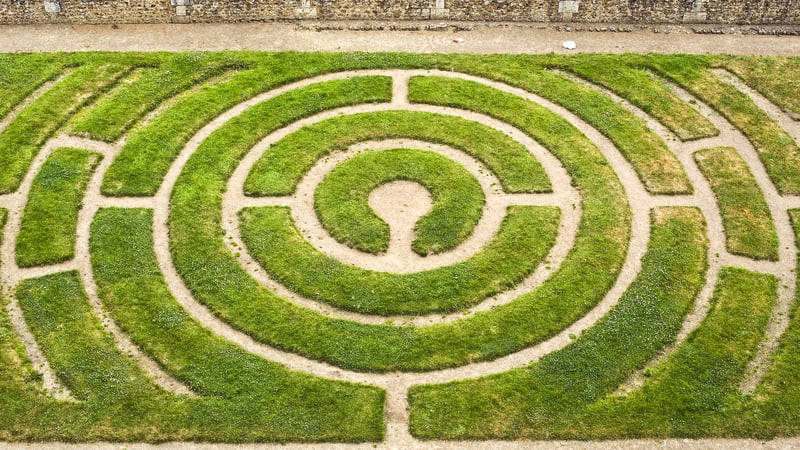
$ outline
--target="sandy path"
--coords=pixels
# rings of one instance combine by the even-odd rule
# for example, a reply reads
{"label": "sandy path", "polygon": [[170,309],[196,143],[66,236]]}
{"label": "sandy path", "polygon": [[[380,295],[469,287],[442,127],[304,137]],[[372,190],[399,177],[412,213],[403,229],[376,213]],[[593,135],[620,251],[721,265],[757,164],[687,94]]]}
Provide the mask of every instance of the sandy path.
{"label": "sandy path", "polygon": [[[387,390],[387,414],[388,429],[385,447],[401,447],[418,443],[408,434],[406,394],[409,386],[420,383],[435,383],[496,373],[525,365],[568,344],[570,334],[579,334],[609,312],[640,270],[641,259],[647,248],[650,209],[659,206],[687,205],[699,207],[707,219],[710,245],[708,281],[676,342],[680,343],[702,321],[720,267],[735,265],[779,276],[782,285],[768,335],[742,388],[747,390],[758,381],[763,368],[786,325],[785,312],[794,300],[796,256],[793,233],[785,209],[800,205],[800,198],[780,196],[770,182],[755,150],[741,133],[702,103],[697,104],[698,109],[709,117],[721,131],[721,136],[683,144],[645,114],[625,102],[624,106],[645,120],[662,137],[684,166],[695,189],[695,194],[683,196],[656,196],[647,193],[632,168],[609,140],[568,111],[534,95],[499,83],[465,75],[431,71],[365,71],[325,75],[295,83],[255,97],[224,113],[201,130],[191,139],[169,171],[161,188],[153,199],[111,199],[100,196],[98,183],[121,146],[61,136],[50,141],[38,157],[18,192],[0,197],[0,206],[10,210],[2,251],[3,286],[8,292],[23,278],[75,268],[80,271],[96,313],[124,352],[130,352],[157,383],[175,392],[187,392],[138,350],[104,313],[92,279],[88,248],[88,228],[97,209],[102,206],[152,207],[155,215],[154,234],[157,257],[173,294],[194,318],[214,332],[249,351],[298,370],[334,379],[371,383]],[[251,106],[287,91],[320,81],[377,73],[391,75],[395,81],[395,96],[387,108],[421,107],[407,104],[403,87],[410,75],[427,73],[473,80],[536,102],[555,112],[577,127],[595,143],[617,172],[632,207],[632,234],[628,253],[619,278],[600,304],[585,316],[554,337],[538,345],[493,361],[423,374],[369,374],[350,372],[263,345],[223,323],[193,298],[173,267],[169,250],[167,222],[171,192],[184,165],[202,141],[216,129]],[[104,161],[93,177],[80,215],[76,256],[73,261],[50,267],[21,270],[14,264],[13,246],[19,227],[20,214],[34,175],[51,150],[62,145],[78,146],[104,153]],[[693,161],[692,152],[716,145],[733,145],[746,161],[765,195],[776,223],[780,240],[780,259],[776,262],[754,261],[727,253],[719,212],[712,191]],[[46,386],[57,391],[58,383],[27,329],[13,301],[10,309],[16,331],[21,337],[29,355],[44,375]],[[556,160],[545,151],[530,147],[544,165],[555,185],[567,177]],[[742,89],[780,123],[794,124],[785,114],[752,91]],[[442,447],[499,446],[532,448],[530,443],[502,443],[442,444]],[[603,443],[606,448],[650,446],[656,441],[627,441],[623,443]],[[240,165],[242,174],[253,163],[264,149],[254,149]],[[226,215],[237,209],[238,190],[230,189]],[[567,239],[557,250],[562,257],[572,244]],[[697,441],[707,446],[728,445],[728,441]],[[458,115],[475,120],[485,120],[476,114],[460,111]],[[574,201],[575,192],[567,192],[560,201]],[[800,441],[774,441],[778,445],[797,445]],[[686,99],[692,96],[675,87],[676,94]],[[797,129],[786,126],[795,139],[800,139]],[[678,445],[683,441],[664,441],[663,446]],[[243,180],[237,168],[238,180],[232,182],[238,187]],[[741,445],[754,446],[756,441],[739,441]],[[664,353],[656,362],[668,356],[674,346]],[[174,444],[181,449],[193,444]],[[635,377],[628,386],[636,387]],[[436,109],[453,114],[448,108]],[[518,132],[505,126],[504,131]],[[547,443],[548,448],[561,444]],[[570,442],[569,447],[581,447]]]}
{"label": "sandy path", "polygon": [[[396,51],[422,53],[440,52],[455,53],[569,53],[561,45],[564,40],[576,40],[578,52],[692,53],[697,54],[800,55],[800,37],[781,36],[719,35],[695,34],[682,27],[670,26],[655,27],[659,33],[637,27],[630,33],[555,31],[552,26],[537,24],[511,24],[475,25],[471,31],[315,31],[290,23],[244,23],[240,24],[144,25],[119,25],[116,29],[108,25],[73,26],[69,25],[0,26],[0,52],[33,51],[87,51],[91,50],[132,51],[256,50],[273,51]],[[364,26],[365,21],[343,23],[344,28],[350,25]],[[454,37],[462,37],[465,41],[459,45],[453,42]],[[423,26],[440,22],[422,22]]]}

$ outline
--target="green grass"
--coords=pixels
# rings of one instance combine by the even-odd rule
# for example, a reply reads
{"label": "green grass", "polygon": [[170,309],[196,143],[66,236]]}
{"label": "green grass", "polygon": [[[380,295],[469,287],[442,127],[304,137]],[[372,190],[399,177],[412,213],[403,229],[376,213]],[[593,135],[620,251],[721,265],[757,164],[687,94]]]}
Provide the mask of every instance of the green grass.
{"label": "green grass", "polygon": [[679,98],[661,83],[653,79],[643,70],[620,63],[618,56],[585,54],[575,58],[561,59],[556,67],[571,71],[582,78],[605,87],[650,115],[671,131],[683,142],[716,136],[720,133],[710,121],[687,103]]}
{"label": "green grass", "polygon": [[457,381],[445,384],[412,386],[409,395],[411,409],[410,428],[413,435],[423,439],[520,439],[584,438],[569,434],[570,427],[588,406],[611,393],[637,369],[642,366],[673,340],[694,300],[705,282],[707,244],[703,218],[698,210],[689,208],[663,208],[654,210],[652,234],[647,252],[643,258],[641,271],[613,310],[564,349],[550,354],[528,367],[473,380]]}
{"label": "green grass", "polygon": [[697,152],[693,155],[699,167],[709,181],[716,196],[722,217],[727,249],[732,253],[758,259],[777,260],[779,244],[774,222],[763,194],[744,160],[739,155],[733,147],[718,147]]}
{"label": "green grass", "polygon": [[137,398],[143,399],[160,396],[159,389],[148,380],[133,363],[115,348],[112,338],[106,334],[92,311],[82,287],[77,272],[65,272],[60,274],[25,280],[18,285],[17,296],[26,321],[56,374],[77,400],[94,402],[117,403],[124,407],[136,407]]}
{"label": "green grass", "polygon": [[73,133],[108,142],[115,142],[139,120],[165,100],[228,70],[243,68],[245,64],[226,55],[221,56],[207,53],[182,53],[165,59],[158,67],[140,69],[139,77],[126,83],[102,98],[97,103],[74,118],[71,129]]}
{"label": "green grass", "polygon": [[8,114],[44,83],[57,77],[63,69],[61,61],[48,54],[35,53],[22,55],[0,54],[0,120]]}
{"label": "green grass", "polygon": [[796,57],[781,57],[759,58],[733,57],[725,61],[724,66],[751,87],[756,90],[781,108],[795,119],[800,119],[800,99],[797,95],[800,90],[800,59]]}
{"label": "green grass", "polygon": [[289,195],[293,193],[302,176],[320,158],[337,150],[344,151],[351,145],[362,141],[400,138],[411,138],[450,146],[459,149],[481,161],[497,176],[504,191],[513,193],[530,192],[551,192],[552,188],[546,174],[540,164],[525,147],[499,131],[478,123],[457,117],[430,113],[407,111],[387,111],[381,112],[356,114],[338,117],[305,127],[274,144],[255,164],[245,183],[245,194],[255,196]]}
{"label": "green grass", "polygon": [[76,111],[113,85],[115,81],[129,71],[125,66],[113,63],[97,63],[79,67],[71,72],[68,76],[21,111],[17,117],[0,135],[0,165],[4,168],[0,173],[0,193],[7,193],[17,190],[33,159],[47,139],[53,135]]}
{"label": "green grass", "polygon": [[[774,435],[783,436],[793,436],[800,433],[800,379],[800,373],[797,369],[800,365],[800,277],[797,281],[796,298],[791,310],[789,325],[772,357],[771,365],[765,374],[763,382],[756,391],[754,398],[758,401],[749,415],[757,419],[751,421],[755,424],[748,427],[746,431],[756,435],[765,433],[765,428]],[[795,234],[795,243],[796,249],[800,254],[800,208],[789,211]],[[798,261],[798,271],[800,271],[800,261]],[[763,423],[768,421],[769,428]]]}
{"label": "green grass", "polygon": [[[407,149],[395,149],[360,154],[338,165],[319,184],[314,195],[314,206],[321,223],[336,240],[359,250],[370,253],[381,253],[388,250],[390,238],[389,225],[374,213],[369,204],[369,195],[374,189],[388,182],[404,180],[417,182],[426,188],[432,199],[432,208],[418,220],[415,226],[415,236],[412,246],[413,251],[422,256],[448,251],[454,248],[470,236],[482,215],[485,197],[481,186],[472,174],[454,161],[435,152]],[[401,206],[402,199],[398,199],[397,206]]]}
{"label": "green grass", "polygon": [[[692,192],[692,188],[682,167],[677,159],[669,150],[663,140],[650,130],[643,121],[617,104],[611,99],[596,91],[545,70],[532,69],[525,74],[526,88],[570,110],[608,137],[633,166],[647,190],[652,193],[661,194],[683,194]],[[450,100],[452,96],[457,96],[470,91],[476,83],[464,81],[455,82],[445,77],[416,76],[411,78],[409,86],[409,98],[410,102],[457,106]]]}
{"label": "green grass", "polygon": [[19,233],[16,244],[16,259],[18,267],[30,267],[57,263],[73,258],[75,244],[78,215],[89,179],[102,156],[94,152],[71,148],[63,148],[55,150],[44,164],[34,179],[23,214]]}
{"label": "green grass", "polygon": [[559,221],[559,209],[546,207],[511,206],[495,239],[486,247],[472,257],[452,265],[426,271],[403,274],[372,271],[344,264],[321,253],[304,240],[295,227],[287,208],[273,207],[246,209],[240,213],[242,236],[251,254],[270,275],[284,285],[306,297],[332,304],[339,308],[378,315],[411,314],[457,311],[497,293],[515,286],[539,265],[555,242]]}
{"label": "green grass", "polygon": [[[770,419],[745,413],[753,404],[746,404],[753,399],[740,395],[739,386],[747,367],[764,335],[764,331],[777,295],[778,280],[774,277],[737,268],[724,268],[721,272],[714,294],[708,316],[667,361],[652,371],[648,380],[641,389],[626,397],[611,397],[592,406],[587,412],[580,432],[600,437],[623,436],[661,437],[672,436],[696,437],[705,436],[731,437],[758,434],[775,435],[768,428]],[[761,426],[768,429],[755,432],[751,428]]]}
{"label": "green grass", "polygon": [[[194,296],[224,320],[258,340],[273,346],[350,369],[363,371],[430,370],[497,358],[545,339],[583,315],[601,300],[615,280],[623,262],[630,233],[630,213],[619,181],[598,149],[566,121],[538,105],[489,88],[472,92],[476,96],[460,98],[468,108],[507,120],[539,141],[560,159],[583,196],[583,213],[575,245],[555,274],[539,288],[504,305],[456,322],[422,327],[370,325],[335,319],[298,307],[261,286],[246,273],[224,243],[224,235],[220,224],[222,193],[239,160],[263,136],[285,124],[313,112],[298,112],[285,105],[291,97],[279,96],[246,113],[213,133],[188,161],[173,190],[169,221],[172,257],[176,267]],[[296,100],[316,112],[330,105],[326,102],[309,103]],[[305,90],[296,90],[293,95],[301,96]]]}
{"label": "green grass", "polygon": [[800,194],[800,148],[793,138],[762,110],[747,96],[709,71],[710,62],[697,58],[691,59],[668,56],[652,56],[650,63],[655,70],[680,85],[719,112],[744,134],[756,149],[767,172],[779,192],[783,194]]}
{"label": "green grass", "polygon": [[[194,348],[194,358],[180,361],[189,365],[184,370],[202,374],[203,384],[196,387],[204,396],[194,398],[169,394],[152,384],[134,361],[119,351],[92,311],[76,272],[62,273],[24,281],[18,287],[17,295],[26,320],[56,374],[80,403],[56,403],[45,411],[34,411],[13,420],[23,426],[27,423],[48,431],[57,439],[80,442],[99,440],[149,441],[186,440],[229,442],[272,441],[333,441],[356,442],[380,440],[383,434],[382,411],[384,394],[378,388],[325,380],[305,374],[291,372],[275,364],[263,361],[215,338],[207,339],[210,333],[193,323],[181,323],[186,315],[175,309],[154,311],[172,316],[157,316],[150,328],[166,327],[160,334],[167,334],[170,344],[197,344],[198,339],[210,347]],[[53,415],[58,413],[58,406],[77,410],[53,423]],[[122,228],[121,235],[126,236],[130,230]],[[177,338],[172,332],[187,332]],[[138,286],[132,290],[141,295]],[[121,282],[129,286],[129,279]]]}

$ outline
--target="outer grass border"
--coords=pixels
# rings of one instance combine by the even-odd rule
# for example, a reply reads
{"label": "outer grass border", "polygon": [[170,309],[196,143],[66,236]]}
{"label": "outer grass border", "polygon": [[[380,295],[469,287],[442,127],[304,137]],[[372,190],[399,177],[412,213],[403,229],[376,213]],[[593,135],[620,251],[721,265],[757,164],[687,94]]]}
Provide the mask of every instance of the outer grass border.
{"label": "outer grass border", "polygon": [[322,225],[336,240],[360,251],[371,253],[381,253],[388,250],[391,236],[389,225],[375,213],[369,204],[370,193],[380,186],[393,181],[403,180],[416,182],[426,188],[432,199],[432,208],[417,221],[414,229],[415,237],[412,243],[412,250],[422,256],[448,251],[456,247],[471,235],[482,214],[485,198],[482,187],[471,173],[451,159],[431,151],[412,149],[390,149],[361,153],[341,163],[323,178],[314,192],[314,207]]}
{"label": "outer grass border", "polygon": [[580,424],[576,419],[587,406],[611,393],[637,369],[643,365],[674,339],[696,296],[704,285],[708,246],[702,214],[696,208],[661,208],[654,210],[651,240],[642,261],[642,269],[613,310],[571,344],[563,349],[545,356],[528,367],[472,380],[455,381],[446,384],[413,386],[409,392],[411,434],[422,439],[520,439],[581,438],[570,432],[575,423]]}
{"label": "outer grass border", "polygon": [[272,207],[245,209],[240,214],[242,237],[251,254],[267,272],[280,282],[300,294],[348,310],[379,315],[414,314],[455,311],[468,307],[487,297],[512,287],[537,268],[555,242],[558,231],[560,210],[552,207],[511,206],[495,239],[484,249],[472,257],[457,263],[431,270],[406,274],[396,274],[372,271],[344,264],[319,252],[304,239],[293,224],[288,208]]}
{"label": "outer grass border", "polygon": [[[795,302],[790,313],[790,323],[772,357],[771,364],[764,377],[762,382],[753,395],[755,402],[748,416],[761,420],[754,420],[743,429],[743,433],[767,437],[772,435],[783,436],[795,436],[800,434],[800,373],[797,369],[800,365],[800,278],[798,278]],[[800,255],[800,209],[792,209],[789,213],[796,237],[795,243],[797,251]],[[770,425],[768,429],[760,422],[766,422]],[[800,257],[797,269],[800,273]]]}
{"label": "outer grass border", "polygon": [[762,339],[777,295],[778,279],[773,276],[731,267],[721,269],[708,315],[664,364],[649,373],[650,377],[642,388],[626,397],[611,397],[592,406],[580,422],[581,433],[603,438],[615,436],[658,437],[677,436],[681,437],[775,436],[775,428],[770,419],[751,414],[754,403],[752,397],[742,395],[739,390],[741,380]]}
{"label": "outer grass border", "polygon": [[262,137],[295,120],[334,105],[321,101],[311,104],[303,100],[307,87],[277,97],[251,109],[214,132],[189,159],[173,190],[169,224],[173,262],[194,296],[224,320],[258,340],[285,350],[354,370],[381,372],[398,370],[413,371],[433,370],[496,358],[524,348],[555,334],[597,304],[614,283],[624,260],[630,235],[630,213],[622,186],[600,151],[573,126],[547,109],[526,100],[486,87],[475,96],[462,99],[467,108],[506,120],[538,140],[561,160],[584,196],[582,218],[574,247],[556,273],[539,288],[509,303],[455,322],[421,327],[370,325],[330,318],[290,303],[262,287],[244,271],[224,243],[220,224],[222,193],[239,160]]}
{"label": "outer grass border", "polygon": [[703,174],[708,180],[715,194],[721,212],[726,239],[726,248],[732,253],[758,259],[777,260],[779,243],[776,228],[766,201],[746,163],[733,147],[716,147],[694,153],[694,158]]}
{"label": "outer grass border", "polygon": [[654,118],[671,131],[682,141],[689,141],[717,136],[720,132],[708,119],[675,95],[661,83],[649,76],[647,72],[636,67],[620,64],[618,57],[606,55],[582,54],[570,59],[562,58],[556,63],[555,67],[566,69],[582,78],[605,87],[626,100]]}
{"label": "outer grass border", "polygon": [[773,183],[781,194],[800,194],[800,148],[793,138],[762,110],[744,93],[715,76],[709,71],[712,61],[701,57],[676,57],[668,55],[651,55],[647,61],[653,69],[684,88],[716,110],[745,135],[758,152],[760,159]]}
{"label": "outer grass border", "polygon": [[89,179],[102,158],[100,154],[76,148],[62,148],[54,151],[44,163],[34,179],[22,217],[21,226],[17,238],[15,255],[18,267],[29,267],[53,264],[71,259],[74,255],[78,215]]}
{"label": "outer grass border", "polygon": [[800,120],[800,99],[797,94],[800,90],[800,62],[797,58],[785,57],[758,58],[746,57],[729,57],[724,63],[725,68],[734,74],[749,86],[767,98],[796,120]]}
{"label": "outer grass border", "polygon": [[[169,440],[192,440],[222,442],[283,441],[313,442],[318,441],[360,442],[380,439],[383,434],[383,392],[377,388],[325,379],[290,371],[252,356],[229,344],[220,345],[220,340],[205,340],[211,347],[197,350],[192,366],[185,369],[195,371],[205,390],[214,391],[216,395],[192,398],[172,395],[155,386],[131,358],[119,351],[91,309],[77,272],[63,272],[21,282],[17,291],[17,297],[28,324],[58,377],[80,402],[52,402],[47,411],[31,412],[15,419],[16,423],[31,424],[52,434],[55,439],[88,442],[100,440],[163,442]],[[180,314],[172,309],[173,316],[157,316],[153,327],[173,325],[183,331],[208,332],[196,326],[180,327]],[[226,386],[225,396],[219,396],[220,384]],[[251,379],[250,385],[236,385],[246,378]],[[52,417],[71,410],[78,410],[62,417]],[[252,382],[255,375],[260,375],[257,385]],[[170,336],[171,343],[181,342]]]}
{"label": "outer grass border", "polygon": [[176,54],[164,60],[158,67],[143,68],[146,72],[133,82],[127,83],[100,99],[92,108],[85,110],[73,119],[72,132],[107,142],[115,142],[146,114],[154,110],[159,104],[199,83],[203,83],[213,77],[232,69],[243,69],[246,65],[245,61],[237,61],[226,54],[218,55],[203,53]]}
{"label": "outer grass border", "polygon": [[63,62],[49,54],[32,53],[23,55],[0,54],[0,119],[5,117],[37,89],[63,72]]}
{"label": "outer grass border", "polygon": [[19,186],[32,161],[47,139],[69,119],[70,115],[85,105],[115,84],[118,80],[132,69],[116,63],[96,63],[78,67],[65,78],[25,108],[9,126],[0,133],[0,165],[3,169],[0,173],[0,194],[15,191]]}

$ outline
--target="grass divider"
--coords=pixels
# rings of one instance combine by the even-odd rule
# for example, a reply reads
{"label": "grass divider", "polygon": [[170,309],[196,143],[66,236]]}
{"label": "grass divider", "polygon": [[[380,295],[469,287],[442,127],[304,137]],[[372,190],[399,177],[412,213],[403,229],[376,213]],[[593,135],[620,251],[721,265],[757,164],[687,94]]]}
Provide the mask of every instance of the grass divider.
{"label": "grass divider", "polygon": [[701,171],[710,183],[716,197],[722,217],[727,250],[731,253],[757,259],[777,261],[779,244],[776,228],[769,208],[762,192],[744,160],[733,147],[718,147],[695,152],[694,157]]}
{"label": "grass divider", "polygon": [[800,120],[800,98],[796,95],[800,88],[800,63],[796,58],[786,57],[776,57],[758,58],[733,56],[726,58],[723,62],[724,67],[749,86],[778,106],[793,119]]}
{"label": "grass divider", "polygon": [[[670,152],[663,140],[647,127],[645,122],[620,106],[613,100],[592,89],[547,70],[534,69],[525,73],[525,89],[528,90],[568,109],[611,140],[615,146],[631,164],[647,191],[656,194],[687,194],[693,192],[687,176],[676,156]],[[445,83],[446,77],[430,76],[416,76],[411,78],[409,85],[409,101],[416,103],[431,103],[446,106],[456,106],[446,100],[454,95],[460,95],[452,89],[466,88],[467,84],[455,83]]]}
{"label": "grass divider", "polygon": [[619,63],[614,56],[607,55],[581,55],[575,58],[562,59],[553,66],[572,72],[579,77],[608,89],[629,102],[658,121],[684,142],[717,136],[720,132],[709,120],[673,93],[663,84],[654,79],[645,71],[639,68]]}
{"label": "grass divider", "polygon": [[245,209],[240,214],[242,237],[252,256],[272,277],[301,295],[330,304],[338,308],[364,313],[384,315],[409,314],[425,314],[462,310],[490,296],[513,287],[536,269],[554,244],[558,230],[560,209],[551,207],[511,206],[496,237],[486,248],[464,261],[430,270],[404,274],[371,271],[342,263],[321,253],[305,240],[293,224],[289,210],[281,207],[269,207]]}
{"label": "grass divider", "polygon": [[34,158],[46,141],[78,110],[89,103],[104,91],[111,88],[118,80],[130,71],[129,67],[113,63],[96,63],[81,66],[75,69],[66,77],[21,111],[14,121],[0,133],[0,165],[5,168],[0,173],[0,194],[12,192],[17,189]]}
{"label": "grass divider", "polygon": [[399,110],[341,116],[305,127],[275,143],[256,163],[247,178],[244,188],[247,195],[254,196],[292,195],[304,173],[319,159],[335,151],[344,151],[351,145],[364,141],[406,138],[447,145],[465,152],[487,166],[497,177],[504,191],[512,193],[552,192],[552,186],[542,166],[523,145],[510,138],[500,131],[478,123],[458,117],[432,113]]}
{"label": "grass divider", "polygon": [[44,163],[34,179],[23,213],[15,251],[17,266],[22,267],[32,267],[58,263],[74,258],[78,216],[87,185],[96,167],[102,158],[100,154],[76,148],[61,148],[55,150]]}
{"label": "grass divider", "polygon": [[[289,370],[279,364],[262,359],[219,337],[192,319],[170,293],[153,252],[152,211],[143,209],[106,208],[99,211],[91,227],[91,258],[100,296],[110,315],[140,348],[158,362],[164,370],[203,397],[188,400],[190,411],[185,417],[178,417],[178,426],[185,426],[195,435],[218,441],[325,441],[360,442],[381,440],[385,431],[383,416],[385,392],[378,388],[355,383],[329,380],[308,374]],[[193,423],[199,416],[212,414],[209,418]],[[208,432],[202,429],[215,422]],[[230,430],[236,430],[236,435],[229,435]]]}
{"label": "grass divider", "polygon": [[247,69],[248,64],[226,55],[220,56],[209,54],[178,54],[170,57],[156,67],[141,67],[137,78],[121,85],[100,99],[92,108],[85,110],[73,119],[72,132],[107,142],[115,142],[149,112],[155,109],[161,102],[226,71]]}
{"label": "grass divider", "polygon": [[23,55],[12,55],[6,54],[0,55],[0,119],[4,118],[26,99],[47,82],[55,79],[63,72],[64,68],[62,61],[47,54],[32,53]]}
{"label": "grass divider", "polygon": [[739,390],[741,380],[762,339],[777,296],[778,279],[774,276],[732,267],[723,267],[712,297],[708,315],[664,363],[651,371],[643,387],[626,397],[611,397],[594,405],[586,415],[582,433],[594,428],[591,434],[603,438],[623,434],[652,437],[680,436],[687,437],[706,436],[724,437],[747,436],[776,436],[772,419],[752,414],[759,406],[753,397],[742,395]]}

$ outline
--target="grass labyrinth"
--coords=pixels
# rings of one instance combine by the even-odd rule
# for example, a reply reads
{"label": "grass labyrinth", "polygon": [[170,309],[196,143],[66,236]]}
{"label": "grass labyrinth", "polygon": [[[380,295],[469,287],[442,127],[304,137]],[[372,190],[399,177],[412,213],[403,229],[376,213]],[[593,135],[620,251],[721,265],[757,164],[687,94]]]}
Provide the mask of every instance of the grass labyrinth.
{"label": "grass labyrinth", "polygon": [[382,442],[400,446],[428,440],[800,437],[800,319],[797,270],[800,233],[800,126],[796,98],[786,93],[800,82],[800,59],[709,56],[509,56],[229,52],[180,54],[0,54],[0,280],[0,442]]}

